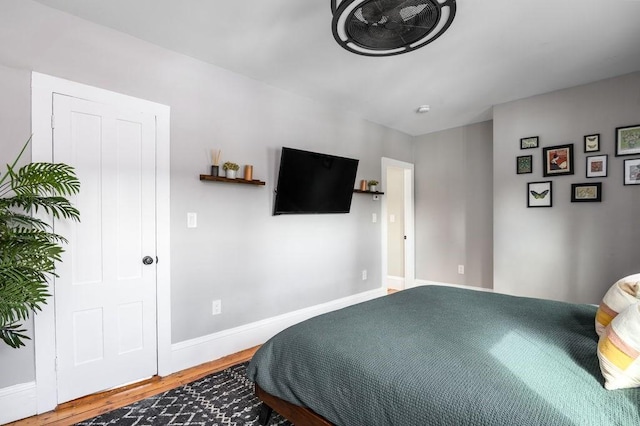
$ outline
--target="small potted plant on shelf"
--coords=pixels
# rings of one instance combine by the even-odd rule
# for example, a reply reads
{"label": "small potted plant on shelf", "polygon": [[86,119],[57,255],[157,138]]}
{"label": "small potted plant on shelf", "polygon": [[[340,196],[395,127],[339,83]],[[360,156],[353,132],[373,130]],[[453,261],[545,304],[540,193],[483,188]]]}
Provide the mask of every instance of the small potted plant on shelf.
{"label": "small potted plant on shelf", "polygon": [[380,183],[376,180],[370,180],[368,181],[369,191],[374,192],[378,191],[377,190],[377,185]]}
{"label": "small potted plant on shelf", "polygon": [[235,179],[236,177],[236,173],[239,169],[239,165],[235,163],[231,162],[225,162],[223,165],[223,169],[225,173],[226,178],[231,179]]}

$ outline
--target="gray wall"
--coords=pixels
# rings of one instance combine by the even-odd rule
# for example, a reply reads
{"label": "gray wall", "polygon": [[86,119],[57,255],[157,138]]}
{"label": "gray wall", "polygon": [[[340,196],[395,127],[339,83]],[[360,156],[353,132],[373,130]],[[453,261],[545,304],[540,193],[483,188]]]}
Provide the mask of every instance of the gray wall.
{"label": "gray wall", "polygon": [[[222,69],[151,45],[126,35],[87,22],[27,0],[0,0],[0,75],[2,124],[0,128],[3,160],[14,155],[30,132],[29,81],[32,70],[161,103],[171,106],[171,168],[172,342],[178,342],[379,287],[381,283],[380,223],[371,224],[371,213],[380,214],[380,203],[355,194],[350,215],[271,216],[280,147],[287,146],[352,157],[360,159],[357,179],[380,178],[380,158],[384,156],[408,162],[411,158],[411,137]],[[267,181],[266,187],[241,186],[199,181],[198,175],[209,171],[208,149],[223,149],[222,160],[254,165],[254,178]],[[33,346],[12,353],[0,348],[0,388],[33,379]],[[186,212],[198,213],[198,229],[186,229]],[[211,300],[222,299],[222,315],[211,316]],[[368,269],[368,281],[361,281],[361,269]]]}
{"label": "gray wall", "polygon": [[[501,292],[576,302],[598,303],[606,290],[619,278],[638,271],[637,243],[640,239],[638,216],[640,209],[640,186],[623,186],[623,159],[632,157],[615,157],[615,127],[640,124],[640,73],[633,74],[500,105],[494,108],[494,242],[495,266],[494,289]],[[575,175],[542,178],[542,149],[519,150],[519,138],[539,135],[541,147],[573,143],[575,148]],[[600,154],[609,154],[608,178],[585,179],[586,161],[583,146],[583,135],[601,133]],[[527,182],[551,180],[553,184],[553,208],[527,208]],[[570,184],[590,181],[602,183],[603,198],[601,203],[570,203]],[[515,175],[515,157],[526,153],[534,155],[533,174]]]}
{"label": "gray wall", "polygon": [[[416,137],[414,142],[415,184],[416,279],[491,288],[493,275],[492,222],[492,140],[492,123],[489,121]],[[457,265],[465,265],[465,275],[458,274]]]}

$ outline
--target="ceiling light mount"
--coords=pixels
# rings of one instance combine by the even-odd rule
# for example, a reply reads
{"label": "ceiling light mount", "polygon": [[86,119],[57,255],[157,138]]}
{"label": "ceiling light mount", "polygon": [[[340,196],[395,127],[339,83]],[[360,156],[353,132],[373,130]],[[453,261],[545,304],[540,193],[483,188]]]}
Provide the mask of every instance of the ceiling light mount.
{"label": "ceiling light mount", "polygon": [[332,24],[332,29],[335,40],[345,49],[354,53],[367,56],[390,56],[412,51],[432,42],[444,33],[450,26],[455,16],[456,10],[456,0],[331,0],[331,7],[333,15]]}

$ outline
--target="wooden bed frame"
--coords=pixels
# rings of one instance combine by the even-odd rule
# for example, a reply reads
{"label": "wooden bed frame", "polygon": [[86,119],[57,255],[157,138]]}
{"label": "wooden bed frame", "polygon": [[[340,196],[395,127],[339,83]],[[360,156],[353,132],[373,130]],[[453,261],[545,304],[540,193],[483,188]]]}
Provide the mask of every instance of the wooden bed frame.
{"label": "wooden bed frame", "polygon": [[306,426],[333,426],[333,424],[311,410],[307,408],[290,403],[270,394],[263,390],[256,384],[255,387],[255,394],[263,403],[260,411],[259,424],[263,426],[267,424],[271,415],[274,410],[295,425]]}

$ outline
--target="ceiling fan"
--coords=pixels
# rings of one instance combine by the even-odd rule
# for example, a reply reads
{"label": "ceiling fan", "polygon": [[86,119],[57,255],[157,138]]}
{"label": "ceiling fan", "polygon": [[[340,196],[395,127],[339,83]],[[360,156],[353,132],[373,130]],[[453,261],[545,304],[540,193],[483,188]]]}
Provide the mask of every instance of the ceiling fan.
{"label": "ceiling fan", "polygon": [[331,7],[333,15],[332,24],[333,35],[336,40],[343,48],[354,53],[367,56],[390,56],[410,52],[432,42],[444,33],[450,26],[455,16],[456,10],[456,0],[331,0]]}

